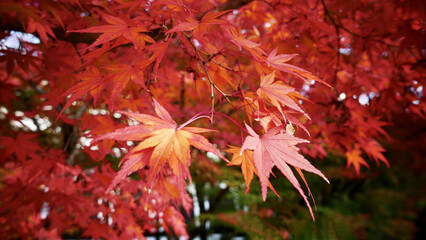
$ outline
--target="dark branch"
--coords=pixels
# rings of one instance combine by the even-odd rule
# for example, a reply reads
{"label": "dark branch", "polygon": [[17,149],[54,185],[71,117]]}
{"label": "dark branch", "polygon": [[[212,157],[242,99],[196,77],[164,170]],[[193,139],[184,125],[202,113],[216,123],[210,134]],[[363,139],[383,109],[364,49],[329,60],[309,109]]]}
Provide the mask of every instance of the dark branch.
{"label": "dark branch", "polygon": [[254,0],[228,0],[227,2],[219,6],[218,9],[220,11],[224,11],[232,9],[238,9],[252,2]]}

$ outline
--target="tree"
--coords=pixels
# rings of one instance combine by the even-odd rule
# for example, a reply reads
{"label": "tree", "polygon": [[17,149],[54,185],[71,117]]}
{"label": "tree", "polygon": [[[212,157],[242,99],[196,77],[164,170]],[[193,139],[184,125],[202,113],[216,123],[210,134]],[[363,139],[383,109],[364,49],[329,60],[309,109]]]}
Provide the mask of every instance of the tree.
{"label": "tree", "polygon": [[[1,158],[0,213],[2,237],[8,239],[79,237],[114,239],[140,238],[163,231],[169,236],[189,237],[186,224],[193,214],[194,198],[203,212],[212,214],[232,186],[240,186],[244,178],[246,192],[261,190],[262,200],[283,196],[281,184],[288,181],[304,201],[314,220],[308,196],[312,196],[307,180],[318,181],[305,173],[311,172],[328,182],[327,177],[343,176],[352,179],[366,179],[374,175],[369,169],[372,162],[390,167],[384,148],[409,151],[416,163],[423,167],[421,145],[424,140],[426,106],[423,94],[425,75],[425,8],[421,1],[276,1],[224,0],[202,1],[153,0],[127,1],[68,0],[52,1],[5,0],[0,3],[1,25],[0,73],[1,120],[0,154]],[[218,191],[209,210],[203,206],[203,192],[207,183]],[[331,170],[314,167],[324,159],[345,159],[346,164],[336,163]],[[279,238],[287,238],[289,233],[272,225],[266,225],[260,236],[274,230]],[[237,226],[238,216],[223,214],[211,217]],[[202,218],[203,226],[190,232],[191,236],[202,234],[207,220]],[[271,216],[271,209],[258,208],[257,216]],[[260,187],[249,189],[253,179],[259,179]],[[375,173],[387,169],[372,166]]]}

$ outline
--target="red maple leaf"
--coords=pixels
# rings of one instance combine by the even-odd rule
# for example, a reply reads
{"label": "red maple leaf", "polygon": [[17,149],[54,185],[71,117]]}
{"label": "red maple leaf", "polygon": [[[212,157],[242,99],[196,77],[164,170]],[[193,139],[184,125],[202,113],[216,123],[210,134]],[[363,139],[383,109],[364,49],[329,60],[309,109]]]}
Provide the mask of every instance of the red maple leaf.
{"label": "red maple leaf", "polygon": [[246,137],[246,138],[241,149],[241,154],[244,150],[249,149],[254,150],[253,158],[254,160],[254,164],[258,172],[261,185],[262,196],[263,200],[266,200],[267,188],[268,179],[273,167],[276,166],[298,191],[305,201],[314,220],[314,216],[308,200],[303,191],[297,179],[288,165],[291,165],[300,169],[314,173],[320,176],[329,183],[326,177],[307,160],[292,147],[299,143],[309,142],[307,140],[301,139],[281,132],[282,128],[280,127],[276,127],[270,130],[261,136],[257,135],[253,129],[250,126],[246,125],[247,130],[250,135]]}
{"label": "red maple leaf", "polygon": [[296,56],[298,55],[296,54],[282,54],[276,55],[277,53],[277,48],[275,48],[269,55],[267,59],[264,59],[265,63],[274,68],[281,71],[292,74],[304,80],[309,84],[310,80],[314,80],[322,83],[327,86],[331,87],[330,85],[320,79],[316,76],[309,72],[305,70],[290,64],[286,63]]}
{"label": "red maple leaf", "polygon": [[140,50],[144,48],[146,42],[154,43],[155,41],[149,36],[145,34],[142,34],[142,32],[148,32],[147,28],[139,24],[135,24],[130,21],[128,23],[122,19],[117,17],[105,14],[102,14],[103,18],[111,25],[106,25],[96,26],[81,30],[75,30],[70,32],[95,33],[102,33],[102,35],[97,38],[95,42],[86,48],[91,48],[91,47],[106,43],[117,38],[121,36],[133,43],[135,47]]}
{"label": "red maple leaf", "polygon": [[[230,149],[227,149],[226,151],[233,154],[231,161],[228,165],[241,165],[241,169],[246,184],[246,188],[245,193],[249,192],[251,182],[255,173],[258,177],[259,176],[253,162],[253,151],[247,149],[241,152],[241,148],[239,148],[234,146],[230,146]],[[267,184],[270,189],[278,196],[279,196],[275,189],[273,187],[269,180],[267,180]]]}
{"label": "red maple leaf", "polygon": [[34,33],[36,30],[40,37],[40,38],[45,45],[47,44],[47,38],[48,40],[47,34],[48,34],[54,38],[56,38],[55,35],[50,27],[48,23],[45,23],[37,21],[30,17],[29,19],[28,17],[28,24],[27,31],[31,33]]}
{"label": "red maple leaf", "polygon": [[223,11],[214,13],[213,11],[209,12],[203,16],[201,20],[199,21],[193,18],[188,18],[188,20],[180,23],[175,26],[170,30],[165,34],[167,34],[175,32],[188,31],[193,31],[193,34],[196,39],[198,38],[198,39],[202,37],[206,31],[208,26],[210,25],[223,24],[227,24],[227,21],[217,18],[229,12],[231,10],[226,10],[228,11]]}
{"label": "red maple leaf", "polygon": [[1,136],[0,139],[0,146],[4,146],[4,149],[3,158],[7,158],[9,156],[13,154],[15,154],[18,160],[22,162],[25,161],[28,155],[34,154],[38,151],[42,151],[41,147],[36,143],[31,140],[36,137],[38,136],[35,134],[28,134],[21,132],[20,131],[16,137],[17,138],[14,138],[6,136]]}
{"label": "red maple leaf", "polygon": [[381,163],[378,161],[382,161],[388,167],[390,167],[389,163],[383,154],[384,151],[385,153],[385,149],[380,146],[380,144],[373,140],[371,140],[366,144],[362,145],[362,147],[369,157],[374,159],[376,162],[378,166]]}

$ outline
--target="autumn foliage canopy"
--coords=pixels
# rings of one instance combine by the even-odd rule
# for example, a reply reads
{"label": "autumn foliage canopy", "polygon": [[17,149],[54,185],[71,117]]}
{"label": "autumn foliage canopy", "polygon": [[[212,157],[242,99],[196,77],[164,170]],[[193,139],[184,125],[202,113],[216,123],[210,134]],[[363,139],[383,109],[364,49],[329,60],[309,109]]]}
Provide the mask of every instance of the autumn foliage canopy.
{"label": "autumn foliage canopy", "polygon": [[[364,179],[371,169],[386,171],[394,166],[388,162],[385,148],[399,146],[401,150],[413,152],[415,159],[422,156],[416,150],[424,140],[415,124],[426,120],[426,107],[422,93],[425,79],[425,9],[423,1],[344,1],[310,0],[303,1],[197,0],[1,0],[0,5],[0,231],[1,239],[53,239],[67,236],[112,239],[140,239],[164,229],[165,234],[188,238],[187,223],[193,214],[194,196],[189,189],[197,185],[201,175],[210,185],[231,184],[231,180],[218,180],[229,171],[237,171],[246,192],[261,190],[257,197],[264,201],[271,198],[286,198],[275,186],[288,181],[305,205],[305,209],[315,220],[315,189],[309,189],[309,179],[319,178],[327,185],[329,176],[339,175],[351,179]],[[344,159],[333,171],[316,167],[318,162],[327,161],[327,155]],[[400,130],[411,124],[409,131]]]}

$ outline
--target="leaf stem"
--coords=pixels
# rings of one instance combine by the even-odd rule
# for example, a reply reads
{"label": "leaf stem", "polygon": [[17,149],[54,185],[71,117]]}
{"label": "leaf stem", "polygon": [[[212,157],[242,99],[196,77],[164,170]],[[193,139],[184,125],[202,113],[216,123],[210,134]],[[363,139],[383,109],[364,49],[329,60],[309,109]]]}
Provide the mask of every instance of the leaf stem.
{"label": "leaf stem", "polygon": [[211,117],[210,117],[206,115],[201,115],[204,114],[209,113],[211,112],[204,111],[202,112],[201,112],[195,115],[188,120],[184,123],[180,125],[177,129],[179,130],[181,129],[192,122],[199,119],[204,118],[208,118],[211,122]]}
{"label": "leaf stem", "polygon": [[178,127],[178,130],[181,129],[192,122],[199,119],[204,118],[209,118],[207,119],[211,120],[211,117],[210,116],[202,115],[203,116],[199,116],[195,118],[192,118],[183,124]]}
{"label": "leaf stem", "polygon": [[232,121],[232,122],[238,126],[248,134],[250,133],[238,123],[233,119],[225,114],[218,112],[215,111],[214,113],[225,117]]}

